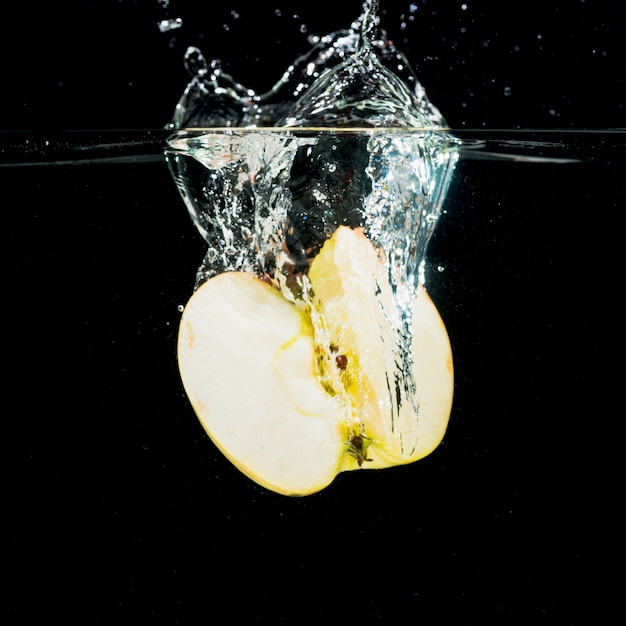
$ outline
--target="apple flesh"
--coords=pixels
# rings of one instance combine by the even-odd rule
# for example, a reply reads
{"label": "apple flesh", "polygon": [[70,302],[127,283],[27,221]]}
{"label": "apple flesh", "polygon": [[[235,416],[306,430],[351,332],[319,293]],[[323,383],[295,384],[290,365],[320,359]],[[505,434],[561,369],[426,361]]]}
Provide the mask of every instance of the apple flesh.
{"label": "apple flesh", "polygon": [[287,495],[306,495],[322,490],[342,471],[364,468],[379,468],[413,462],[432,452],[444,437],[452,402],[453,381],[451,348],[443,322],[422,286],[413,304],[411,365],[415,387],[412,393],[406,387],[394,388],[389,376],[397,357],[394,321],[388,317],[392,297],[382,258],[361,231],[340,227],[321,249],[304,280],[304,299],[294,299],[284,285],[279,289],[248,273],[232,272],[217,275],[197,289],[183,311],[178,340],[178,359],[182,381],[194,410],[211,439],[231,462],[254,481],[273,491]]}

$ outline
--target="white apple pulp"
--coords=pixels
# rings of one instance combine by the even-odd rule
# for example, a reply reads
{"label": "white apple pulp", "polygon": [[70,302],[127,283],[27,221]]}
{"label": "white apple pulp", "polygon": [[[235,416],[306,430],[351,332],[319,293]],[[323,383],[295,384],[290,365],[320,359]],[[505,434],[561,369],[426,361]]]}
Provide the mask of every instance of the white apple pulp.
{"label": "white apple pulp", "polygon": [[[421,286],[413,308],[413,374],[416,386],[415,398],[404,398],[396,407],[386,374],[391,366],[393,333],[387,329],[378,300],[392,297],[379,255],[360,230],[340,227],[317,256],[308,272],[314,295],[310,306],[299,306],[285,298],[280,290],[251,275],[238,272],[219,274],[202,285],[192,296],[182,315],[178,345],[179,366],[183,384],[198,418],[215,444],[241,471],[266,488],[288,495],[304,495],[320,491],[341,471],[362,468],[379,468],[412,462],[432,452],[444,436],[451,408],[453,388],[452,357],[447,333],[438,312]],[[321,315],[330,335],[333,352],[319,341],[319,320],[313,318]],[[319,363],[339,369],[329,377]]]}

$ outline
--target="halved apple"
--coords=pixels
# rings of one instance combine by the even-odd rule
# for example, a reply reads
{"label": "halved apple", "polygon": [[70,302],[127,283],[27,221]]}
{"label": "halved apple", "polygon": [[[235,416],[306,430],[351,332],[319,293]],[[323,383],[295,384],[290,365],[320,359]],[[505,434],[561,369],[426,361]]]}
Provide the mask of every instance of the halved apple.
{"label": "halved apple", "polygon": [[[214,443],[241,471],[266,488],[287,495],[305,495],[324,489],[340,471],[362,468],[378,468],[412,462],[430,453],[443,439],[451,408],[453,388],[452,357],[447,333],[438,312],[423,287],[414,301],[409,354],[402,355],[398,345],[398,324],[383,260],[361,230],[340,227],[321,249],[303,280],[303,299],[293,298],[286,285],[281,289],[243,272],[222,273],[203,284],[191,297],[182,315],[178,344],[179,367],[183,383],[196,414]],[[402,376],[402,367],[412,367],[412,375]]]}

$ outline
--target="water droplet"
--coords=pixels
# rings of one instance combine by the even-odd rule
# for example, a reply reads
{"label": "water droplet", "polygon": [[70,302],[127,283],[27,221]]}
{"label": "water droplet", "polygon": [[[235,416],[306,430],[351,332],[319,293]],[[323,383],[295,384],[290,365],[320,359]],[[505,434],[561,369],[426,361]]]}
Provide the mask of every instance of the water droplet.
{"label": "water droplet", "polygon": [[175,18],[173,19],[167,19],[159,21],[158,24],[159,30],[162,32],[167,32],[176,29],[181,28],[183,24],[182,18]]}

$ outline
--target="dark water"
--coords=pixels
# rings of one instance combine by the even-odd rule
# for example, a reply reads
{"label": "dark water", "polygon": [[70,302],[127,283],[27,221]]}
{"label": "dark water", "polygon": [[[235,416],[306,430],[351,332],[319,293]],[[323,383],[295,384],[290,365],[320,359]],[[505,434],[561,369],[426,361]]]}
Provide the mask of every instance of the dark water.
{"label": "dark water", "polygon": [[189,296],[206,247],[189,218],[163,158],[162,131],[49,135],[4,134],[0,167],[7,246],[6,403],[2,433],[4,544],[4,623],[24,623],[39,613],[38,623],[112,623],[131,618],[142,624],[193,624],[225,621],[219,615],[272,623],[324,622],[336,618],[354,623],[495,624],[588,624],[584,611],[593,609],[597,624],[616,606],[618,585],[608,564],[620,554],[623,498],[620,443],[623,240],[625,141],[624,133],[461,132],[465,147],[428,254],[427,285],[447,325],[456,359],[455,401],[446,440],[432,455],[412,466],[342,475],[321,494],[294,500],[267,492],[240,474],[210,443],[184,395],[175,362],[179,308]]}

